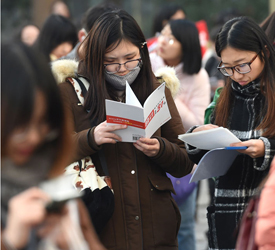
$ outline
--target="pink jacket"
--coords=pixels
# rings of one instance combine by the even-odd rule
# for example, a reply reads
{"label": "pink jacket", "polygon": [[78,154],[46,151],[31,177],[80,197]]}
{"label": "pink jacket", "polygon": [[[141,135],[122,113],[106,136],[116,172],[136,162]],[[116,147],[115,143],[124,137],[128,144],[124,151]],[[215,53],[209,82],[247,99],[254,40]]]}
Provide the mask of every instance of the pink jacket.
{"label": "pink jacket", "polygon": [[[210,102],[210,84],[208,75],[204,68],[201,69],[198,74],[190,75],[186,74],[182,72],[183,63],[181,63],[175,67],[176,74],[180,81],[180,86],[179,91],[175,97],[175,103],[179,112],[184,127],[186,131],[191,127],[195,125],[202,125],[204,122],[204,113],[206,109]],[[151,53],[150,56],[153,71],[156,72],[160,68],[165,67],[166,65],[163,59],[155,53]]]}
{"label": "pink jacket", "polygon": [[256,224],[256,233],[255,238],[256,242],[259,247],[259,250],[275,250],[275,158],[271,164],[271,168],[269,173],[269,177],[261,193],[259,206],[258,211],[258,218]]}

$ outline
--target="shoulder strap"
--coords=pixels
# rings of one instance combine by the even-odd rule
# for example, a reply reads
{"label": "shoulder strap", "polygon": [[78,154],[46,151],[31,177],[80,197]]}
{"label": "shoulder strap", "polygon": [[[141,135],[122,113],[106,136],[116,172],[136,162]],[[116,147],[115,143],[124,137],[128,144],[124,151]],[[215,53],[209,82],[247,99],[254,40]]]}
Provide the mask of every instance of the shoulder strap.
{"label": "shoulder strap", "polygon": [[[85,78],[81,77],[77,78],[73,78],[69,79],[75,90],[79,100],[81,103],[83,107],[84,105],[84,99],[86,95],[89,88],[89,83]],[[102,149],[98,151],[99,155],[99,156],[104,175],[109,176],[108,169],[105,157],[103,153],[103,151]],[[89,110],[85,110],[88,112],[89,112]]]}
{"label": "shoulder strap", "polygon": [[82,81],[78,78],[75,78],[73,79],[77,81],[79,85],[84,99],[85,99],[87,92],[88,88],[87,90],[86,87]]}

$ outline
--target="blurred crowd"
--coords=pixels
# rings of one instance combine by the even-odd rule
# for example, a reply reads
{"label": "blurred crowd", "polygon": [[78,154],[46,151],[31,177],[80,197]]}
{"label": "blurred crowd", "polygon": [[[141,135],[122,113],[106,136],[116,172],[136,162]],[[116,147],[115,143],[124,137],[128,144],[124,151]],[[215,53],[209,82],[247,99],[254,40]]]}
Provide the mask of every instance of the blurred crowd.
{"label": "blurred crowd", "polygon": [[[230,146],[244,146],[226,174],[222,176],[208,179],[210,202],[207,209],[208,229],[207,233],[209,249],[252,249],[245,243],[252,240],[254,249],[275,249],[275,211],[272,198],[275,192],[274,172],[275,164],[275,114],[275,11],[259,24],[250,17],[243,17],[241,13],[232,10],[221,12],[213,27],[208,31],[207,23],[203,21],[194,22],[182,6],[171,3],[159,7],[152,26],[152,37],[146,38],[134,18],[114,3],[103,3],[90,7],[82,16],[81,27],[77,28],[72,20],[68,6],[62,1],[55,1],[41,29],[33,23],[27,23],[14,32],[14,39],[2,41],[1,70],[1,248],[8,250],[61,249],[123,249],[196,250],[196,234],[195,230],[197,203],[200,183],[188,183],[200,160],[208,152],[179,141],[178,135],[186,133],[197,133],[222,126],[228,129],[242,141]],[[166,82],[165,97],[171,116],[170,120],[160,126],[151,138],[139,138],[135,143],[123,142],[117,132],[128,127],[122,124],[107,125],[106,118],[105,99],[126,103],[125,93],[126,80],[142,106],[150,94],[162,83]],[[247,230],[254,229],[248,239],[242,235],[242,227],[246,226],[243,217],[250,202],[254,197],[259,197],[259,204],[255,211],[258,220]],[[65,179],[69,175],[75,176],[73,180]],[[102,181],[102,176],[108,177],[108,181]]]}

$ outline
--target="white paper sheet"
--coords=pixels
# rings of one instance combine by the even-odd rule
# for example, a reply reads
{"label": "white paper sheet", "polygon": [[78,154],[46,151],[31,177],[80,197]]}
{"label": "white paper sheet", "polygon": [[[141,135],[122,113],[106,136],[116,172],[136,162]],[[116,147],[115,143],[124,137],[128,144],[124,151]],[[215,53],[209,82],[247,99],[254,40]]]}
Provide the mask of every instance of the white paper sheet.
{"label": "white paper sheet", "polygon": [[234,150],[228,150],[221,148],[217,148],[219,149],[214,149],[208,152],[203,156],[193,174],[192,175],[189,183],[198,181],[204,179],[221,176],[227,173],[228,170],[238,154],[240,154],[238,151]]}
{"label": "white paper sheet", "polygon": [[191,145],[200,149],[209,150],[218,148],[222,148],[230,146],[231,143],[234,143],[241,142],[234,134],[227,129],[222,127],[218,127],[220,128],[216,128],[208,130],[184,134],[178,136],[179,139]]}

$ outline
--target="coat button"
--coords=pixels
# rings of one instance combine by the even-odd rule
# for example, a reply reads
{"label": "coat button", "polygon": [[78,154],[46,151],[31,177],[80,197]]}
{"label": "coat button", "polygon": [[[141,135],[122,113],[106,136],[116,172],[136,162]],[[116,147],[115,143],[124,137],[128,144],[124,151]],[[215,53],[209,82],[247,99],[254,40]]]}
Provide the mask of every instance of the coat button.
{"label": "coat button", "polygon": [[160,186],[157,185],[154,187],[158,188]]}
{"label": "coat button", "polygon": [[135,174],[135,170],[133,170],[132,169],[131,174]]}
{"label": "coat button", "polygon": [[136,215],[135,220],[139,220],[139,216],[137,216]]}

